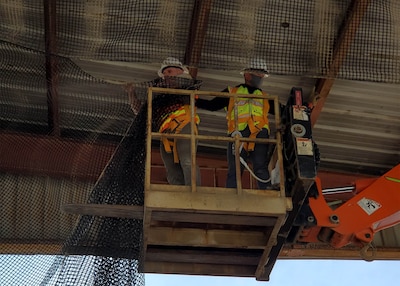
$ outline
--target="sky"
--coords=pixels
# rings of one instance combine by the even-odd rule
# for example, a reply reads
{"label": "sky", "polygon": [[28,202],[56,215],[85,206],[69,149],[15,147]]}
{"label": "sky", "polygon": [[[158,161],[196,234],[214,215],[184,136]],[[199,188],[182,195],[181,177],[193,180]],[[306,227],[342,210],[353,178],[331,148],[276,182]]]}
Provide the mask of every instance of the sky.
{"label": "sky", "polygon": [[[145,282],[143,286],[240,286],[314,286],[318,285],[329,286],[375,286],[382,285],[386,286],[395,285],[399,285],[400,267],[400,259],[396,261],[386,261],[378,260],[370,262],[362,260],[302,260],[278,259],[271,273],[269,281],[257,281],[254,277],[248,278],[187,275],[157,274],[145,274]],[[38,273],[46,273],[51,265],[54,257],[42,255],[34,255],[22,260],[20,255],[0,255],[0,286],[26,286],[22,281],[18,281],[18,277],[24,279],[24,275],[31,278],[35,276],[35,284],[40,286],[44,277],[36,277]],[[90,285],[88,281],[85,286]],[[9,281],[13,281],[11,285]],[[88,273],[84,271],[82,273]]]}
{"label": "sky", "polygon": [[254,278],[221,277],[207,276],[176,275],[164,274],[145,274],[145,286],[218,286],[284,286],[314,286],[318,285],[329,286],[375,286],[382,285],[386,286],[395,285],[399,285],[400,267],[400,261],[384,261],[380,260],[369,262],[362,260],[285,260],[277,260],[277,261],[271,273],[269,281],[258,281]]}

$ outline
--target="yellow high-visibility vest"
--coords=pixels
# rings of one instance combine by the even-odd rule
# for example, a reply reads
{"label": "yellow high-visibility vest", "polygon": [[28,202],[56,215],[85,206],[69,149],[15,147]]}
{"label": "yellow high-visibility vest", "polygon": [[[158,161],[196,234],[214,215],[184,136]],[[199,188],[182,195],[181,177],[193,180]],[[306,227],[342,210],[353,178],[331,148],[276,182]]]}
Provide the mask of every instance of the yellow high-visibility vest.
{"label": "yellow high-visibility vest", "polygon": [[[258,131],[263,128],[269,129],[268,113],[269,109],[269,103],[267,99],[249,98],[237,98],[236,102],[237,108],[237,124],[237,130],[240,131],[244,130],[247,126],[249,126],[251,133]],[[231,133],[236,130],[235,121],[235,112],[234,108],[235,104],[235,101],[233,97],[231,97],[229,103],[227,113],[228,129],[228,133]],[[246,94],[250,94],[247,88],[243,86],[233,88],[229,88],[229,93]],[[266,95],[266,93],[258,89],[251,94],[258,95]]]}

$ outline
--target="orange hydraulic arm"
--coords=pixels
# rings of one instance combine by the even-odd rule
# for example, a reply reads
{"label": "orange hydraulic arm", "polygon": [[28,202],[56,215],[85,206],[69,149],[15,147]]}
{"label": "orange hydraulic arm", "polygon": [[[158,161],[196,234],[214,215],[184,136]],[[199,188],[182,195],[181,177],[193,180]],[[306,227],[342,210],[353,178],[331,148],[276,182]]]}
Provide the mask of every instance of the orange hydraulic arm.
{"label": "orange hydraulic arm", "polygon": [[357,187],[357,183],[365,183],[365,181],[356,182],[355,187],[358,193],[352,198],[333,210],[324,199],[320,181],[316,179],[318,194],[314,197],[309,197],[309,206],[313,216],[310,216],[308,220],[317,224],[313,226],[303,228],[298,237],[298,241],[307,242],[315,242],[322,241],[330,243],[333,247],[338,248],[351,244],[362,246],[372,242],[375,233],[400,223],[400,164],[375,180],[368,180],[367,186],[363,186],[361,190]]}

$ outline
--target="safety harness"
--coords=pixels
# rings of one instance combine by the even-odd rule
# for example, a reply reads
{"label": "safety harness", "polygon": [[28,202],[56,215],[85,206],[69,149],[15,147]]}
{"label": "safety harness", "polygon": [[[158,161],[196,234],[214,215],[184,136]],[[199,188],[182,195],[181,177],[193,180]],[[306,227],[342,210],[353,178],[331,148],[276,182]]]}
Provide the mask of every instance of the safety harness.
{"label": "safety harness", "polygon": [[[269,129],[268,118],[269,104],[268,100],[260,98],[238,98],[236,101],[238,107],[237,130],[236,128],[234,110],[235,106],[235,99],[231,96],[229,103],[226,116],[228,123],[228,133],[232,135],[234,131],[239,131],[244,130],[248,125],[250,132],[249,138],[255,139],[257,135],[261,130],[263,128]],[[240,87],[229,88],[229,92],[232,93],[249,94],[246,87],[238,86]],[[243,147],[246,151],[253,151],[255,143],[253,142],[244,142]],[[266,95],[265,91],[257,90],[255,92],[259,91],[260,95]]]}
{"label": "safety harness", "polygon": [[[184,105],[176,111],[171,113],[162,124],[159,131],[161,133],[172,133],[179,134],[186,125],[191,122],[191,118],[190,107],[189,105]],[[177,139],[170,139],[166,137],[162,137],[162,141],[166,152],[169,153],[173,152],[174,158],[174,163],[179,163],[179,157],[176,151],[176,147]],[[196,113],[196,108],[195,110],[195,127],[194,134],[198,134],[197,124],[199,124],[200,120],[199,116]]]}

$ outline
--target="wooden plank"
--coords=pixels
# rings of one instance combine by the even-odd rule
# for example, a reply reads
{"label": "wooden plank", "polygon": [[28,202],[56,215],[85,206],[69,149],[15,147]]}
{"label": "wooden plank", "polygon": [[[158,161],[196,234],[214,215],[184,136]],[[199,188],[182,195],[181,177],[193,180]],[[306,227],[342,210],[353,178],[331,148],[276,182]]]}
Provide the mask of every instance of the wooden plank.
{"label": "wooden plank", "polygon": [[142,243],[141,258],[144,262],[146,260],[147,248],[149,241],[149,232],[152,216],[152,210],[150,209],[145,209],[143,221],[143,227],[142,234],[143,238]]}
{"label": "wooden plank", "polygon": [[35,241],[28,243],[20,243],[16,242],[12,243],[11,242],[7,243],[0,243],[0,254],[18,254],[22,255],[37,254],[43,254],[54,255],[61,254],[62,252],[63,241],[57,242]]}
{"label": "wooden plank", "polygon": [[273,234],[271,236],[276,238],[276,242],[272,248],[266,247],[266,250],[264,252],[259,264],[255,275],[258,280],[268,281],[270,273],[273,268],[281,250],[288,236],[297,216],[298,215],[306,197],[310,186],[314,181],[308,179],[304,180],[300,179],[296,179],[295,183],[292,187],[291,192],[294,194],[292,199],[293,201],[293,209],[286,215],[284,220],[280,221],[276,226],[280,225],[282,226],[278,227],[278,232],[274,232],[277,230],[275,227]]}
{"label": "wooden plank", "polygon": [[[178,185],[158,184],[154,184],[156,183],[150,185],[149,189],[151,192],[156,191],[168,193],[166,192],[177,192],[182,193],[187,192],[191,192],[191,187],[189,186]],[[196,193],[207,194],[212,194],[229,195],[236,196],[238,191],[234,188],[215,187],[198,186],[196,189]],[[281,193],[276,190],[270,190],[248,189],[243,189],[243,195],[251,195],[267,197],[281,197]]]}
{"label": "wooden plank", "polygon": [[171,212],[163,211],[165,212],[157,211],[152,211],[152,220],[155,221],[187,222],[192,223],[198,223],[221,224],[241,225],[254,226],[271,226],[275,225],[276,221],[276,217],[256,216],[235,215],[213,214],[200,213],[178,212],[180,211]]}
{"label": "wooden plank", "polygon": [[268,237],[265,232],[255,231],[217,230],[215,229],[211,230],[203,229],[181,228],[159,227],[152,227],[148,229],[147,245],[162,245],[175,246],[206,247],[231,248],[263,249],[268,241]]}
{"label": "wooden plank", "polygon": [[150,261],[145,264],[144,268],[144,272],[147,273],[175,274],[200,275],[223,276],[246,277],[254,277],[255,267],[250,265],[229,265],[207,264],[185,263],[176,263],[158,262]]}
{"label": "wooden plank", "polygon": [[284,222],[284,218],[285,220],[286,218],[280,217],[282,218],[279,218],[277,223],[274,228],[271,234],[271,240],[274,239],[274,240],[269,242],[265,247],[264,251],[260,259],[259,263],[255,272],[254,275],[257,279],[258,280],[264,280],[265,274],[265,267],[269,261],[269,257],[271,253],[272,248],[277,244],[279,240],[278,235],[280,229]]}
{"label": "wooden plank", "polygon": [[110,217],[128,218],[135,219],[143,219],[143,210],[144,210],[143,206],[125,205],[96,204],[66,204],[61,206],[61,210],[67,213],[73,214],[88,215]]}
{"label": "wooden plank", "polygon": [[239,249],[234,250],[230,249],[215,249],[211,250],[202,248],[192,249],[170,249],[154,246],[150,246],[147,252],[147,258],[146,262],[152,261],[163,262],[173,262],[190,263],[213,264],[236,265],[251,265],[256,266],[259,260],[261,253],[259,250]]}
{"label": "wooden plank", "polygon": [[287,198],[251,195],[232,195],[220,194],[176,192],[153,191],[146,192],[145,207],[155,210],[171,210],[185,210],[203,212],[220,213],[240,215],[273,216],[282,216],[286,215],[286,211],[291,208],[291,200]]}

